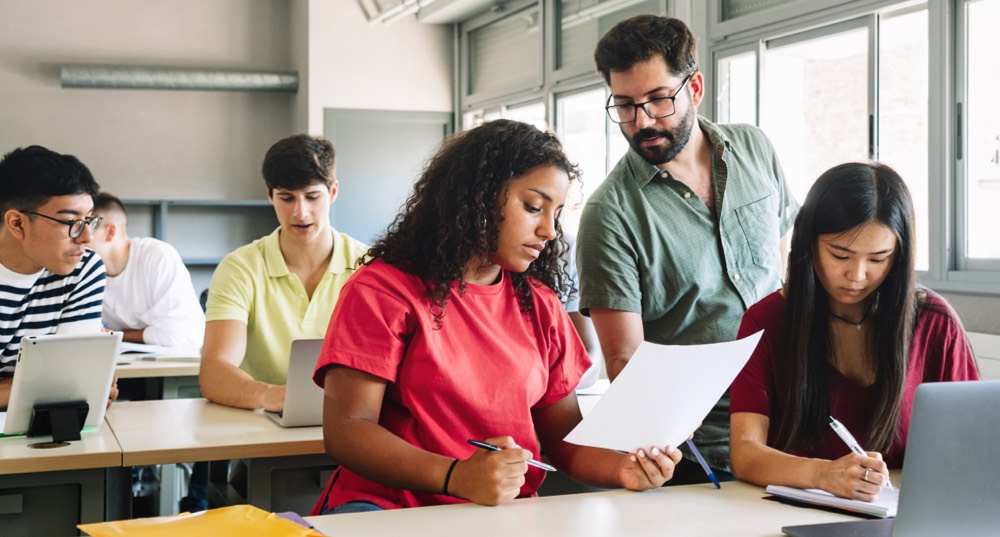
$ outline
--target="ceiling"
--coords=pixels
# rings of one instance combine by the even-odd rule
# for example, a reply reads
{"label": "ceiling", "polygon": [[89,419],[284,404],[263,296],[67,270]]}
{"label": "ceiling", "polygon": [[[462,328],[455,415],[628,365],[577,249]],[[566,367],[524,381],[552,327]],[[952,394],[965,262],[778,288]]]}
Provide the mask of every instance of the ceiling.
{"label": "ceiling", "polygon": [[508,0],[356,0],[369,21],[376,21],[389,24],[403,18],[408,17],[415,13],[418,21],[427,24],[451,24],[461,22],[488,11],[494,6],[501,6]]}

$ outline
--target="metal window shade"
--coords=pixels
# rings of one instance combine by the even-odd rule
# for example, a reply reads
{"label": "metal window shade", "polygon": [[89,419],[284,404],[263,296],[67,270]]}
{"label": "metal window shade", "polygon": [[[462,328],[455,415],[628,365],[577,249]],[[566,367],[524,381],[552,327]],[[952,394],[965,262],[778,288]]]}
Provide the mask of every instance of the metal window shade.
{"label": "metal window shade", "polygon": [[469,50],[470,93],[486,93],[520,88],[526,85],[541,85],[542,51],[541,12],[536,6],[470,32]]}
{"label": "metal window shade", "polygon": [[299,80],[297,72],[234,71],[226,70],[99,66],[63,66],[60,72],[61,88],[130,89],[273,92],[297,93]]}
{"label": "metal window shade", "polygon": [[730,20],[777,6],[790,3],[795,0],[722,0],[722,21]]}

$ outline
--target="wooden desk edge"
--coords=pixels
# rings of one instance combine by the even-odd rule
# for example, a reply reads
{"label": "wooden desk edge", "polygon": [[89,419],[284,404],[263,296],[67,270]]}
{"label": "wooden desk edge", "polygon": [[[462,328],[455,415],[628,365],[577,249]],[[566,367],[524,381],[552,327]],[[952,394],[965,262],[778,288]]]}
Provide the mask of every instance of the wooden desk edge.
{"label": "wooden desk edge", "polygon": [[249,459],[282,457],[323,454],[324,450],[322,439],[270,443],[257,445],[249,444],[238,446],[212,446],[178,449],[148,450],[131,452],[123,450],[121,466],[137,466],[205,461],[225,460],[245,458]]}

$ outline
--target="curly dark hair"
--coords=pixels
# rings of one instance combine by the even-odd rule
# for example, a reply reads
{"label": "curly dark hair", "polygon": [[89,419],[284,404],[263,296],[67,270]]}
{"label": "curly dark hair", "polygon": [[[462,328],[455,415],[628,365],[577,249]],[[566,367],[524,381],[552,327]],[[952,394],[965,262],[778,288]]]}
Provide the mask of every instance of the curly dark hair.
{"label": "curly dark hair", "polygon": [[[368,264],[378,258],[424,280],[436,323],[439,327],[445,313],[447,296],[453,284],[458,281],[460,294],[465,292],[464,271],[469,260],[489,257],[497,250],[502,210],[511,182],[542,166],[551,166],[565,171],[573,184],[581,176],[578,167],[569,161],[555,135],[525,123],[502,119],[488,122],[447,139],[427,165],[400,213],[386,231],[371,247],[363,263]],[[510,274],[523,312],[533,312],[533,294],[528,279],[534,278],[563,297],[571,290],[563,252],[569,249],[557,220],[555,237],[523,274]]]}

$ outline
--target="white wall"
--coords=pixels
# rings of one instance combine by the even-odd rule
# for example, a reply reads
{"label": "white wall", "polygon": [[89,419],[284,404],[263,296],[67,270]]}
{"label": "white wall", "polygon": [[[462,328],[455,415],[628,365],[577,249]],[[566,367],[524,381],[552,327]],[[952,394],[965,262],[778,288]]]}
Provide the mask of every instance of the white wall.
{"label": "white wall", "polygon": [[103,188],[127,198],[260,198],[262,187],[258,170],[261,156],[271,142],[291,130],[289,110],[294,97],[290,94],[92,89],[61,89],[59,81],[60,65],[81,64],[279,70],[289,70],[288,4],[282,0],[160,0],[15,0],[0,3],[0,151],[5,152],[19,146],[38,144],[77,155],[91,168]]}
{"label": "white wall", "polygon": [[369,26],[356,0],[309,0],[309,42],[308,125],[302,127],[314,134],[323,134],[323,108],[332,108],[447,112],[452,110],[452,31],[450,26],[419,24],[413,15],[389,25]]}
{"label": "white wall", "polygon": [[[275,140],[301,130],[321,135],[323,108],[349,108],[451,111],[452,45],[450,27],[418,24],[412,16],[389,26],[369,26],[355,0],[5,0],[0,3],[0,154],[30,144],[42,144],[56,151],[75,154],[91,168],[103,188],[125,198],[260,199],[264,191],[258,170],[265,151]],[[58,69],[63,65],[110,65],[299,71],[300,94],[226,92],[86,89],[61,89]]]}

